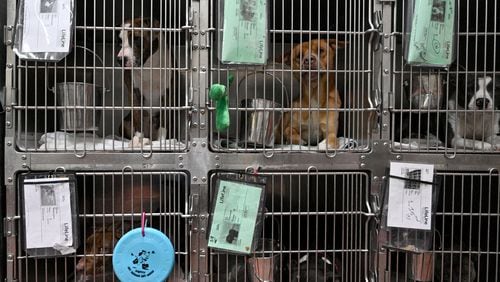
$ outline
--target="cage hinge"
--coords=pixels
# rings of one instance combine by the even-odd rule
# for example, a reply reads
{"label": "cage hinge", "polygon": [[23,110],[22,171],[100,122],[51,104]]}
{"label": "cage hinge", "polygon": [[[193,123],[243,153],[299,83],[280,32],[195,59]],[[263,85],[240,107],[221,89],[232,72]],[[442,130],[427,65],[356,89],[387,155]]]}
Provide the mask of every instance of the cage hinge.
{"label": "cage hinge", "polygon": [[10,25],[8,26],[4,26],[4,44],[8,46],[12,45],[13,43],[13,41],[14,27]]}
{"label": "cage hinge", "polygon": [[[10,106],[17,106],[17,88],[13,87],[12,87],[10,89],[10,95],[11,99]],[[6,91],[5,93],[7,93]]]}
{"label": "cage hinge", "polygon": [[17,235],[15,229],[15,219],[11,217],[6,217],[3,219],[4,237],[8,237],[15,236]]}

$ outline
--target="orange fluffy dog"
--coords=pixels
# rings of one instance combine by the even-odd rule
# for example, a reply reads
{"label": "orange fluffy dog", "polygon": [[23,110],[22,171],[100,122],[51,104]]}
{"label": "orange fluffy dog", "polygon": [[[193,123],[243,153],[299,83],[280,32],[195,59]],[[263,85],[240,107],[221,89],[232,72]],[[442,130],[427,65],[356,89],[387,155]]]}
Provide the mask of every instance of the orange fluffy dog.
{"label": "orange fluffy dog", "polygon": [[[331,72],[335,65],[335,54],[337,48],[343,48],[346,43],[341,41],[321,39],[316,39],[295,46],[292,50],[281,58],[282,62],[291,66],[294,71],[300,70],[300,72],[294,72],[295,77],[301,81],[301,96],[292,102],[292,112],[283,114],[283,136],[286,142],[290,144],[313,145],[326,146],[329,148],[338,148],[337,134],[339,112],[332,110],[341,108],[341,99],[335,85],[335,74]],[[278,132],[276,140],[281,139]]]}

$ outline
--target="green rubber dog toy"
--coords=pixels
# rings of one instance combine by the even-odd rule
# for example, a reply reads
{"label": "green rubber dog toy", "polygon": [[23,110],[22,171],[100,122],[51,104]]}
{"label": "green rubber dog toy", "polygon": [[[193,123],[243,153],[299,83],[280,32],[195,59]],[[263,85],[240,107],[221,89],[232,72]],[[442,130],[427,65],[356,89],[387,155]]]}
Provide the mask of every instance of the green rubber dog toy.
{"label": "green rubber dog toy", "polygon": [[[210,87],[209,98],[216,102],[216,128],[218,131],[222,131],[228,128],[230,124],[230,120],[228,106],[229,108],[229,102],[228,95],[226,90],[226,86],[221,84],[214,84]],[[229,74],[228,79],[228,88],[232,83],[235,77],[231,74]]]}

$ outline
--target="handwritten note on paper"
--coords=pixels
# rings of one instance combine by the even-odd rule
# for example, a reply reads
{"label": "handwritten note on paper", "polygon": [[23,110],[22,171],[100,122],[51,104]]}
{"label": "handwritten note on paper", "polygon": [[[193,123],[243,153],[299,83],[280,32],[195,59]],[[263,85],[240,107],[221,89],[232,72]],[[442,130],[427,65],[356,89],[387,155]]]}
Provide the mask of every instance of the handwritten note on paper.
{"label": "handwritten note on paper", "polygon": [[387,226],[394,227],[415,229],[430,230],[431,228],[432,200],[433,188],[431,184],[419,183],[418,180],[428,182],[433,182],[434,170],[434,166],[426,164],[419,164],[392,162],[390,168],[390,175],[411,180],[400,179],[391,177],[389,184],[388,209],[388,219]]}
{"label": "handwritten note on paper", "polygon": [[35,0],[33,1],[24,1],[24,15],[23,34],[21,51],[25,53],[32,52],[59,52],[63,53],[69,51],[71,30],[72,4],[71,0]]}
{"label": "handwritten note on paper", "polygon": [[267,0],[232,0],[224,2],[224,31],[222,43],[222,61],[227,62],[256,64],[264,64],[267,59],[267,35],[268,31],[267,14]]}
{"label": "handwritten note on paper", "polygon": [[24,192],[26,231],[26,249],[37,248],[52,248],[55,246],[60,246],[69,247],[73,245],[73,230],[72,221],[71,198],[69,183],[69,178],[57,178],[43,179],[25,179]]}
{"label": "handwritten note on paper", "polygon": [[411,63],[435,65],[448,65],[452,62],[454,30],[455,14],[455,0],[416,0],[408,51],[408,62]]}

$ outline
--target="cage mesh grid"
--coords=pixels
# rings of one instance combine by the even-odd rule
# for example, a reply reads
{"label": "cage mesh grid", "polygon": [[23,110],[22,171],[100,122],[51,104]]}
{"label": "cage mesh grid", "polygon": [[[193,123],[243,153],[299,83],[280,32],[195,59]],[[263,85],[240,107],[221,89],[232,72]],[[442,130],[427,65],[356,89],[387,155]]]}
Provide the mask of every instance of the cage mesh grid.
{"label": "cage mesh grid", "polygon": [[[405,35],[408,4],[404,1],[396,4],[394,36],[395,46],[392,61],[394,68],[394,96],[392,112],[392,130],[393,150],[400,152],[418,152],[441,153],[452,156],[458,153],[491,153],[497,151],[500,140],[495,136],[499,133],[498,124],[500,113],[498,94],[498,61],[496,54],[498,34],[498,5],[496,1],[488,0],[484,1],[456,1],[456,34],[454,38],[456,44],[454,50],[456,59],[448,69],[411,67],[407,65],[403,57],[408,40]],[[479,103],[475,94],[483,91],[479,84],[479,80],[487,76],[492,77],[492,85],[484,88],[488,91],[479,96],[490,95],[489,106]],[[459,137],[464,137],[473,141],[461,142]],[[426,98],[433,102],[425,104]]]}
{"label": "cage mesh grid", "polygon": [[388,268],[390,275],[390,281],[410,281],[416,277],[429,281],[497,281],[500,277],[500,187],[498,174],[484,173],[440,172],[436,174],[442,176],[443,180],[435,216],[435,230],[432,243],[432,250],[424,255],[392,249],[388,250],[389,257]]}
{"label": "cage mesh grid", "polygon": [[[215,83],[228,84],[228,77],[231,73],[235,79],[229,88],[229,108],[231,123],[229,128],[218,132],[215,128],[215,104],[209,107],[211,127],[210,140],[213,149],[217,151],[260,152],[264,150],[305,152],[318,151],[368,151],[370,138],[369,131],[375,109],[370,104],[373,65],[372,51],[365,32],[370,28],[368,21],[373,9],[373,1],[285,1],[273,0],[267,2],[269,13],[269,60],[264,66],[238,65],[221,63],[219,54],[222,48],[223,29],[217,21],[219,17],[213,17],[210,25],[216,27],[216,34],[212,35],[211,64],[211,84]],[[326,57],[336,55],[332,63],[319,70],[313,66],[290,69],[291,62],[281,62],[283,55],[299,44],[307,45],[313,53],[319,55],[327,53]],[[315,81],[310,77],[331,75],[327,86],[334,85],[339,92],[341,107],[315,104],[314,100],[324,95],[324,91],[315,89]],[[327,127],[334,122],[329,118],[324,129],[320,123],[318,115],[339,115],[337,137],[342,137],[337,147],[321,141],[336,130]],[[329,50],[306,44],[318,38],[329,40],[345,41],[347,45]],[[223,8],[221,1],[211,1],[211,11],[218,16]],[[297,131],[301,141],[292,141],[288,133],[286,123],[290,123],[290,128]],[[263,99],[270,100],[264,105],[244,106],[245,101]],[[256,128],[262,131],[268,130],[267,138],[261,136]],[[266,121],[257,120],[257,116],[265,116]],[[299,55],[302,61],[306,56],[305,51]],[[308,105],[307,98],[312,102]]]}
{"label": "cage mesh grid", "polygon": [[[23,239],[19,236],[17,244],[17,281],[66,281],[70,280],[79,281],[114,281],[113,267],[111,261],[114,246],[124,233],[130,230],[141,226],[141,215],[142,211],[146,212],[148,226],[158,229],[169,237],[175,249],[175,260],[176,264],[171,275],[175,281],[185,281],[186,275],[190,270],[189,258],[188,220],[187,201],[190,192],[187,176],[183,173],[165,172],[76,172],[80,244],[76,254],[54,258],[31,257],[26,255],[23,248]],[[19,210],[17,214],[21,215],[23,211]]]}
{"label": "cage mesh grid", "polygon": [[[16,61],[15,83],[17,90],[15,99],[17,103],[14,107],[17,150],[35,152],[57,151],[62,152],[85,151],[127,151],[131,150],[150,151],[181,151],[186,149],[188,116],[186,71],[190,43],[183,27],[187,25],[186,17],[190,0],[140,2],[131,0],[121,1],[112,0],[96,1],[75,0],[75,25],[73,32],[71,53],[64,59],[56,63]],[[129,67],[119,63],[117,57],[121,47],[121,40],[118,35],[121,31],[134,32],[138,36],[130,36],[130,44],[135,47],[134,54],[137,58],[161,54],[162,59],[153,64],[146,62]],[[158,123],[163,128],[161,136],[152,138],[151,142],[129,142],[135,133],[128,134],[120,128],[123,120],[136,117],[137,122],[136,129],[146,137],[157,134],[150,128],[156,128]],[[150,24],[141,24],[128,28],[121,27],[124,21],[132,18],[157,19],[160,26],[152,28]],[[161,101],[146,102],[142,97],[154,97],[149,88],[156,87],[165,92]],[[136,77],[132,87],[138,89],[141,96],[135,98],[126,85],[131,76]],[[161,33],[156,52],[147,52],[155,48],[154,41],[146,39]],[[65,90],[70,99],[62,99]],[[159,62],[170,58],[170,62]],[[87,83],[86,88],[79,83]]]}
{"label": "cage mesh grid", "polygon": [[[265,210],[263,230],[259,240],[272,242],[272,248],[258,251],[253,255],[246,257],[210,249],[210,281],[252,281],[253,268],[249,265],[252,259],[274,256],[273,281],[362,281],[368,278],[369,240],[368,222],[374,217],[367,200],[370,192],[368,175],[360,172],[311,172],[299,172],[259,173],[259,176],[267,176]],[[210,192],[214,188],[216,176],[223,176],[229,174],[224,172],[212,175]]]}

